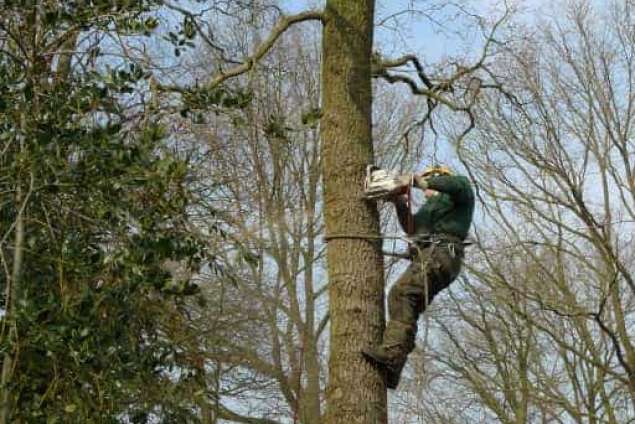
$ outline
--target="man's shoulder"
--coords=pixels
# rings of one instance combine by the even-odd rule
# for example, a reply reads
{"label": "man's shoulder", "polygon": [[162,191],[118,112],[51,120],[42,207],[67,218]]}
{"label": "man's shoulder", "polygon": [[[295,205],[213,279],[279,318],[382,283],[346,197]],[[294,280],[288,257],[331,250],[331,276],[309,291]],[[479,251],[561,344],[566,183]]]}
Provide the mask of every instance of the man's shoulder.
{"label": "man's shoulder", "polygon": [[446,181],[451,181],[464,183],[469,185],[470,183],[471,185],[470,180],[467,176],[460,174],[456,174],[452,175],[440,175],[429,177],[428,178],[429,180]]}
{"label": "man's shoulder", "polygon": [[471,182],[469,178],[467,176],[459,174],[452,176],[458,181],[460,181],[465,184],[471,186]]}
{"label": "man's shoulder", "polygon": [[456,181],[457,185],[461,186],[462,195],[466,200],[474,201],[474,194],[473,185],[471,181],[467,176],[463,175],[455,175]]}
{"label": "man's shoulder", "polygon": [[454,185],[471,189],[472,185],[471,180],[465,175],[458,174],[456,175],[452,175],[435,177],[441,180]]}
{"label": "man's shoulder", "polygon": [[463,186],[471,188],[472,187],[472,183],[470,179],[467,176],[458,174],[451,177],[452,178],[459,184],[463,185]]}

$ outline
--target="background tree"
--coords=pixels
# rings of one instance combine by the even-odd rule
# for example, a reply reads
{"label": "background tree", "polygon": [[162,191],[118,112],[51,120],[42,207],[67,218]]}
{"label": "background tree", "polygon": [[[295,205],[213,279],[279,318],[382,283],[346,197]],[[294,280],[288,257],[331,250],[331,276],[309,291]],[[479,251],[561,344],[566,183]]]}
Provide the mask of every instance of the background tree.
{"label": "background tree", "polygon": [[[281,391],[268,397],[281,399],[269,414],[275,419],[291,414],[305,421],[320,419],[318,339],[326,324],[326,311],[312,311],[323,288],[330,290],[331,347],[327,422],[385,422],[385,393],[377,373],[357,355],[363,345],[378,340],[383,320],[383,269],[377,207],[359,198],[365,166],[374,161],[371,131],[371,75],[392,83],[403,83],[413,94],[423,96],[423,111],[415,128],[434,129],[431,118],[445,108],[464,113],[470,121],[477,94],[471,82],[492,80],[490,86],[501,88],[488,72],[492,40],[472,65],[462,61],[437,74],[412,54],[394,60],[371,54],[374,1],[328,2],[326,9],[284,16],[273,3],[209,1],[204,3],[141,2],[82,8],[56,2],[21,8],[11,2],[2,17],[3,99],[3,162],[10,171],[2,176],[3,210],[2,260],[6,298],[2,387],[5,420],[86,419],[137,420],[269,421],[250,410],[268,410],[258,396],[277,383]],[[262,62],[291,25],[312,20],[324,24],[322,85],[327,91],[316,109],[317,84],[297,85],[310,91],[305,127],[320,121],[321,142],[313,129],[287,127],[299,113],[288,115],[280,95],[294,85],[281,84],[289,68]],[[324,213],[329,244],[329,279],[312,282],[321,246],[315,243]],[[212,72],[197,73],[190,49],[202,43],[213,53]],[[195,291],[191,283],[204,275],[219,283],[195,301],[171,296]],[[255,292],[265,312],[240,307],[241,295]],[[252,400],[233,410],[222,399],[237,398],[246,386]],[[270,346],[253,346],[259,322],[267,326]],[[260,186],[243,188],[220,171],[243,180],[249,169]],[[199,129],[211,111],[219,116],[213,135]],[[247,107],[257,91],[275,107],[267,112],[261,103]],[[321,173],[325,185],[322,205],[316,187]],[[291,214],[292,199],[306,206],[302,213]],[[245,131],[245,145],[234,142],[240,128]],[[229,307],[235,311],[227,321],[221,316]],[[220,146],[228,153],[225,158],[211,148]],[[245,203],[258,209],[253,217],[245,207]],[[237,343],[228,345],[232,330]],[[251,361],[237,366],[242,357]]]}
{"label": "background tree", "polygon": [[[477,131],[459,146],[461,157],[477,182],[485,213],[479,228],[479,247],[472,251],[469,270],[460,286],[453,289],[432,322],[438,339],[430,337],[422,350],[426,392],[420,392],[419,414],[425,422],[459,422],[475,418],[505,422],[627,422],[633,415],[633,338],[629,329],[633,323],[632,246],[633,199],[632,158],[633,23],[631,2],[615,1],[603,10],[581,1],[562,9],[551,23],[540,22],[540,31],[524,33],[524,42],[511,45],[498,70],[501,80],[514,90],[516,102],[500,96],[485,96],[478,110]],[[413,394],[423,386],[413,384]]]}
{"label": "background tree", "polygon": [[[227,329],[225,333],[215,332],[214,342],[210,344],[209,363],[213,369],[225,369],[220,390],[212,395],[223,405],[218,411],[220,417],[231,418],[232,411],[247,411],[253,400],[241,400],[232,395],[232,387],[253,393],[254,398],[262,397],[270,407],[255,408],[252,414],[260,414],[272,419],[286,415],[303,423],[320,422],[323,378],[319,340],[326,326],[324,285],[319,276],[324,271],[320,262],[323,255],[318,238],[322,233],[319,184],[321,174],[316,110],[319,99],[319,80],[316,61],[318,47],[314,44],[303,45],[299,41],[300,31],[291,31],[292,41],[281,41],[269,58],[260,62],[245,80],[254,94],[249,107],[228,117],[210,117],[206,125],[196,129],[197,143],[203,143],[209,148],[208,161],[212,181],[224,181],[221,200],[212,206],[221,211],[232,238],[240,244],[225,243],[225,255],[236,269],[234,279],[221,286],[209,286],[209,303],[201,311],[201,320],[216,323],[221,313]],[[246,245],[255,254],[250,261],[234,260],[235,251]],[[253,375],[253,380],[246,384],[244,374]]]}
{"label": "background tree", "polygon": [[0,55],[1,199],[0,280],[5,296],[1,335],[3,355],[0,422],[86,422],[97,417],[114,422],[124,417],[143,423],[150,416],[166,420],[189,420],[195,413],[191,400],[179,390],[197,370],[181,360],[178,335],[189,330],[181,327],[183,311],[173,294],[193,291],[188,281],[176,282],[166,264],[176,260],[194,272],[209,261],[204,241],[188,232],[186,217],[194,198],[188,186],[189,160],[177,144],[169,143],[166,131],[145,95],[150,74],[140,58],[125,54],[125,44],[108,43],[132,36],[151,36],[158,23],[154,2],[110,4],[86,8],[61,2],[22,4],[5,2],[0,20]]}

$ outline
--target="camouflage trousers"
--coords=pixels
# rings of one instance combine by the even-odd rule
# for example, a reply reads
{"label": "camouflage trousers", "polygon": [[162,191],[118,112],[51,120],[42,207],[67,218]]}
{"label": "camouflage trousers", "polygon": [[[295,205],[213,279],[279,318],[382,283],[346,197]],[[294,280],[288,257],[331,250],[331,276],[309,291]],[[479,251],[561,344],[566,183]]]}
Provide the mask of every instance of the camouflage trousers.
{"label": "camouflage trousers", "polygon": [[419,246],[413,256],[411,264],[391,288],[388,299],[389,321],[384,332],[382,345],[386,350],[391,352],[392,361],[396,368],[400,369],[406,361],[408,354],[414,349],[418,317],[432,301],[436,295],[449,286],[456,278],[460,272],[464,251],[463,245],[457,237],[454,243],[442,243]]}

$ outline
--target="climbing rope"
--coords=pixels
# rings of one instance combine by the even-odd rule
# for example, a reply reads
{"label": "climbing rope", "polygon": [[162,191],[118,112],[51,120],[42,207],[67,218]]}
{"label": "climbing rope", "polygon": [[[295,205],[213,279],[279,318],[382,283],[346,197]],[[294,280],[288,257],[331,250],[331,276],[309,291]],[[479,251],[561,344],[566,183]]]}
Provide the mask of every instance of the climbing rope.
{"label": "climbing rope", "polygon": [[[474,244],[473,241],[465,240],[458,242],[452,242],[444,241],[443,239],[428,235],[421,236],[416,238],[397,235],[365,234],[345,233],[334,233],[336,234],[325,235],[324,238],[325,243],[335,239],[350,239],[373,240],[401,240],[409,244],[407,246],[415,246],[416,250],[421,250],[421,244],[425,244],[426,246],[447,245],[448,249],[453,257],[455,253],[455,245],[459,244],[463,246],[468,246]],[[382,251],[383,255],[396,257],[404,259],[412,259],[412,253],[402,253]]]}

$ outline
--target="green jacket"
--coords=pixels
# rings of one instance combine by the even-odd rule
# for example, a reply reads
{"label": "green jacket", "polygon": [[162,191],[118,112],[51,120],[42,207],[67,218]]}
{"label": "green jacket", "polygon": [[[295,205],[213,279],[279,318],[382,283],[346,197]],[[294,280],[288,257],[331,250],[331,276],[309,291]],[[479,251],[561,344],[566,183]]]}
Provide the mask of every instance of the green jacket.
{"label": "green jacket", "polygon": [[431,234],[450,234],[465,240],[471,225],[475,202],[474,192],[468,178],[464,176],[436,176],[427,179],[428,188],[439,192],[439,194],[429,198],[414,215],[414,235]]}

